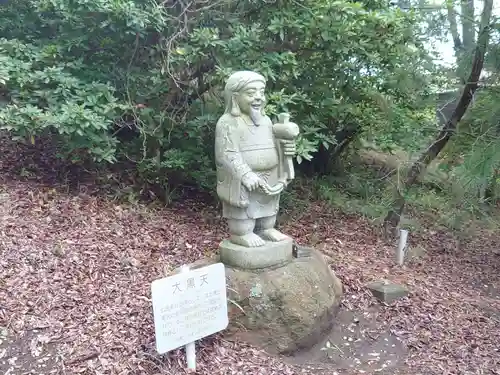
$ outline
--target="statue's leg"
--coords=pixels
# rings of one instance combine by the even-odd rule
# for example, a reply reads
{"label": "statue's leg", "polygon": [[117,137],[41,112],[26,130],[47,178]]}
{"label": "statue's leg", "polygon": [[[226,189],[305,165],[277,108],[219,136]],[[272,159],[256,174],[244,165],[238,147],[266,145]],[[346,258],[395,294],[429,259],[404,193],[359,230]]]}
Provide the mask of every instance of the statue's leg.
{"label": "statue's leg", "polygon": [[255,227],[255,223],[256,223],[254,219],[228,219],[229,231],[231,235],[230,241],[236,244],[246,247],[258,247],[264,245],[265,241],[260,237],[253,232]]}
{"label": "statue's leg", "polygon": [[276,223],[276,215],[272,215],[274,216],[270,216],[257,219],[256,224],[256,232],[262,239],[270,241],[275,242],[281,241],[286,239],[289,237],[274,228]]}

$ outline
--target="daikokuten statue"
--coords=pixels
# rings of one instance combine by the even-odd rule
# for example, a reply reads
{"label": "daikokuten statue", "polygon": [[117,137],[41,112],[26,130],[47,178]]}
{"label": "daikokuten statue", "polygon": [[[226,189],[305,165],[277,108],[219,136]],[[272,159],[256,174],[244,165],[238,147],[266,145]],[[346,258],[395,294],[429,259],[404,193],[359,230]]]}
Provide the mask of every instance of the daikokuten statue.
{"label": "daikokuten statue", "polygon": [[231,243],[244,247],[262,247],[268,242],[279,242],[291,239],[275,228],[281,192],[294,177],[294,171],[292,158],[295,154],[295,139],[300,131],[297,125],[288,121],[288,114],[280,114],[278,123],[273,125],[271,120],[264,112],[266,79],[261,75],[251,71],[238,71],[230,76],[226,83],[224,92],[226,107],[216,126],[215,153],[217,172],[217,193],[222,202],[224,218],[228,220]]}

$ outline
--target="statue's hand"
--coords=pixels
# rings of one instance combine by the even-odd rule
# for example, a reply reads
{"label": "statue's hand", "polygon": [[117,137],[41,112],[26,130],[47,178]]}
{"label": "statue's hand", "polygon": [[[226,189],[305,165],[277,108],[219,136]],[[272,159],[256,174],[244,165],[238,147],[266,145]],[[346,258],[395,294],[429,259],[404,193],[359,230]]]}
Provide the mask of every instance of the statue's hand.
{"label": "statue's hand", "polygon": [[260,184],[260,180],[259,176],[252,172],[247,172],[242,178],[242,184],[250,191],[252,191],[258,188]]}
{"label": "statue's hand", "polygon": [[295,156],[296,152],[296,144],[294,140],[281,140],[281,142],[283,146],[283,152],[285,156],[291,156],[291,157]]}

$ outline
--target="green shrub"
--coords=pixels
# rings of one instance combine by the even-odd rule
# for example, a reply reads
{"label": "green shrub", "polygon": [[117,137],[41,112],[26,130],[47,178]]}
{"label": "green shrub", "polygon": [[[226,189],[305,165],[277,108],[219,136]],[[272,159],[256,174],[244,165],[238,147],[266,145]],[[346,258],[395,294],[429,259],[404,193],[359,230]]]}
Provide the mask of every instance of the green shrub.
{"label": "green shrub", "polygon": [[[8,104],[0,109],[0,124],[16,137],[25,137],[33,141],[43,135],[56,136],[64,146],[64,156],[76,160],[90,158],[98,162],[133,161],[145,182],[164,186],[188,183],[210,190],[213,185],[213,131],[222,107],[220,92],[225,78],[235,69],[256,69],[269,79],[267,112],[273,116],[282,111],[289,111],[303,131],[297,145],[299,162],[322,154],[328,159],[335,158],[363,132],[389,149],[421,131],[416,125],[421,119],[415,113],[425,81],[421,63],[426,58],[422,43],[413,31],[418,19],[413,13],[392,9],[382,1],[357,2],[322,0],[261,2],[252,0],[236,2],[221,1],[208,4],[205,0],[186,2],[131,0],[17,0],[0,7],[0,86]],[[316,166],[322,167],[329,164],[317,156]]]}

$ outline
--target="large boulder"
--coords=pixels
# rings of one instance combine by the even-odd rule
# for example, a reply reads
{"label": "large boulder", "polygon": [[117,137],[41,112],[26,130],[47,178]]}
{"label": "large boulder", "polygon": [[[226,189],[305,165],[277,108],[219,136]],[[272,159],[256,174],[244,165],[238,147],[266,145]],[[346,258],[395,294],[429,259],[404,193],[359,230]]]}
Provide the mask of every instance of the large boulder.
{"label": "large boulder", "polygon": [[230,313],[230,331],[241,339],[261,347],[271,353],[290,354],[298,350],[308,348],[317,343],[328,333],[334,321],[342,293],[342,285],[318,251],[310,249],[307,256],[296,258],[284,266],[256,271],[226,267],[226,273]]}

